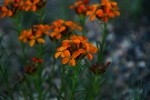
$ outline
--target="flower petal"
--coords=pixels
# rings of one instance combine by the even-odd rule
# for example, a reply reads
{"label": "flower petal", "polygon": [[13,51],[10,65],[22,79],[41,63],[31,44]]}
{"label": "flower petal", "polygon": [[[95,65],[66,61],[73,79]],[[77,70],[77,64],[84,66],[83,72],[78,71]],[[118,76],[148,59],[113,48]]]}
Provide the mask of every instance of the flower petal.
{"label": "flower petal", "polygon": [[56,38],[57,40],[61,38],[61,34],[60,33],[56,35]]}
{"label": "flower petal", "polygon": [[65,64],[69,61],[69,59],[65,57],[66,58],[62,58],[62,63]]}
{"label": "flower petal", "polygon": [[60,47],[56,49],[58,50],[56,51],[63,51],[67,49],[64,47]]}
{"label": "flower petal", "polygon": [[72,58],[75,58],[79,56],[80,54],[80,52],[79,51],[75,51],[72,56]]}
{"label": "flower petal", "polygon": [[84,49],[79,49],[78,51],[81,53],[79,54],[83,53],[82,54],[86,52]]}
{"label": "flower petal", "polygon": [[93,46],[94,47],[90,47],[89,52],[92,53],[96,53],[98,49],[97,48]]}
{"label": "flower petal", "polygon": [[91,21],[94,21],[96,17],[95,15],[91,15],[90,18]]}
{"label": "flower petal", "polygon": [[55,53],[55,58],[58,58],[61,54],[63,52],[59,52]]}
{"label": "flower petal", "polygon": [[65,26],[61,26],[60,28],[60,32],[64,31],[66,28]]}
{"label": "flower petal", "polygon": [[92,60],[93,58],[93,56],[89,53],[88,52],[87,56],[89,60]]}
{"label": "flower petal", "polygon": [[103,17],[104,13],[103,14],[103,10],[100,9],[96,11],[96,15],[99,17]]}
{"label": "flower petal", "polygon": [[35,40],[31,40],[29,43],[29,44],[31,47],[35,44]]}
{"label": "flower petal", "polygon": [[65,50],[64,52],[63,50],[63,54],[67,57],[70,57],[70,51],[69,50]]}
{"label": "flower petal", "polygon": [[36,9],[37,9],[35,5],[33,5],[31,9],[32,11],[36,11]]}
{"label": "flower petal", "polygon": [[71,66],[77,65],[76,64],[76,63],[75,59],[71,58],[73,59],[69,59],[71,60],[69,62]]}
{"label": "flower petal", "polygon": [[45,43],[45,40],[41,38],[39,38],[36,40],[40,43]]}

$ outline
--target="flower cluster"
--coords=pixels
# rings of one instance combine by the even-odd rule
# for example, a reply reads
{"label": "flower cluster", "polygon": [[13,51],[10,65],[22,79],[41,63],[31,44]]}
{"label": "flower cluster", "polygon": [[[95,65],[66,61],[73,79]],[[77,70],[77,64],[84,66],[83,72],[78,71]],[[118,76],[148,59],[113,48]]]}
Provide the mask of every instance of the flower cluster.
{"label": "flower cluster", "polygon": [[71,21],[67,21],[60,19],[58,20],[57,20],[53,22],[52,23],[50,26],[51,27],[49,36],[50,36],[51,39],[57,39],[57,40],[61,38],[63,36],[68,36],[75,30],[81,31],[82,29],[82,27],[75,23]]}
{"label": "flower cluster", "polygon": [[36,42],[44,44],[42,43],[45,43],[44,36],[48,34],[50,29],[49,25],[45,25],[39,24],[40,25],[35,25],[31,28],[33,29],[25,30],[24,29],[19,37],[19,40],[24,42],[25,43],[29,41],[29,45],[32,47]]}
{"label": "flower cluster", "polygon": [[109,60],[108,62],[99,64],[100,63],[98,63],[94,65],[91,66],[93,67],[90,67],[90,71],[91,71],[95,74],[103,74],[108,68],[111,62]]}
{"label": "flower cluster", "polygon": [[73,35],[73,36],[70,37],[70,39],[63,40],[62,45],[61,47],[57,48],[57,52],[55,54],[55,58],[58,58],[60,55],[62,58],[62,63],[64,64],[68,63],[72,66],[76,65],[76,61],[77,59],[81,59],[85,57],[86,55],[89,60],[90,60],[94,59],[93,58],[92,54],[97,52],[97,47],[93,46],[92,44],[88,42],[86,37]]}
{"label": "flower cluster", "polygon": [[82,27],[75,23],[71,21],[65,21],[61,19],[60,19],[58,20],[57,20],[53,22],[52,23],[51,25],[45,24],[47,25],[38,24],[40,25],[34,25],[31,29],[25,30],[24,29],[19,37],[19,40],[23,41],[25,44],[28,40],[29,41],[29,45],[32,47],[36,42],[40,43],[44,43],[46,41],[42,38],[47,35],[48,36],[52,39],[56,39],[57,40],[63,37],[67,37],[68,38],[74,31],[75,30],[81,31],[82,29]]}
{"label": "flower cluster", "polygon": [[109,18],[112,18],[116,16],[119,16],[120,14],[118,10],[118,7],[117,2],[106,0],[102,0],[100,4],[94,4],[90,6],[90,9],[91,10],[87,11],[86,15],[89,16],[91,21],[95,20],[96,16],[98,19],[105,21],[103,22],[107,22]]}
{"label": "flower cluster", "polygon": [[32,74],[36,72],[38,68],[38,65],[43,63],[43,59],[38,58],[34,57],[33,57],[30,63],[31,64],[26,65],[24,69],[24,72],[28,74]]}
{"label": "flower cluster", "polygon": [[90,0],[77,0],[73,6],[70,7],[73,8],[74,8],[78,14],[83,13],[87,16],[89,16],[90,20],[93,21],[97,18],[100,20],[104,21],[102,22],[107,22],[108,20],[109,19],[120,15],[120,12],[118,11],[119,9],[117,4],[118,3],[113,1],[107,0],[101,0],[101,2],[99,3],[94,4],[90,5],[88,5],[89,1]]}
{"label": "flower cluster", "polygon": [[11,0],[4,0],[4,4],[2,5],[0,5],[0,18],[2,18],[6,16],[12,16],[13,14],[13,10],[15,9],[10,9],[9,5],[11,4]]}
{"label": "flower cluster", "polygon": [[32,62],[36,63],[34,64],[39,64],[43,63],[43,59],[40,59],[36,57],[33,57],[32,60]]}
{"label": "flower cluster", "polygon": [[27,11],[34,11],[32,12],[36,11],[45,5],[46,1],[44,0],[45,1],[41,0],[4,0],[4,4],[1,6],[0,7],[0,17],[2,18],[6,16],[11,16],[16,13],[16,12],[20,10]]}
{"label": "flower cluster", "polygon": [[70,6],[70,8],[75,10],[77,12],[75,13],[86,15],[86,11],[88,10],[89,6],[88,7],[89,1],[90,0],[77,0],[74,4]]}

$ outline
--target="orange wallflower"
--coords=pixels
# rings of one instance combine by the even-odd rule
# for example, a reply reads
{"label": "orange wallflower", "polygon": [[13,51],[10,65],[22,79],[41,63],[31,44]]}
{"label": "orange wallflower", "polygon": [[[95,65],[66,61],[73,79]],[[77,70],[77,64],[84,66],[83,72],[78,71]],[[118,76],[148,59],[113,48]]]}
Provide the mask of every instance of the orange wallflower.
{"label": "orange wallflower", "polygon": [[50,28],[49,25],[44,25],[40,24],[38,25],[34,25],[32,29],[27,30],[23,30],[20,36],[19,35],[19,40],[23,41],[24,43],[29,42],[29,44],[31,47],[36,43],[43,43],[41,44],[45,43],[45,41],[43,37],[47,34],[48,34]]}
{"label": "orange wallflower", "polygon": [[25,44],[29,39],[30,35],[32,35],[32,30],[31,29],[29,30],[23,30],[20,36],[19,35],[19,40],[24,42]]}
{"label": "orange wallflower", "polygon": [[71,21],[65,21],[61,19],[57,20],[53,22],[52,23],[50,27],[51,27],[50,31],[51,30],[50,34],[49,34],[52,39],[57,39],[57,40],[61,38],[62,36],[66,36],[73,32],[74,30],[78,30],[81,31],[82,30],[81,26],[80,26],[77,24]]}
{"label": "orange wallflower", "polygon": [[87,10],[89,6],[88,7],[89,0],[77,0],[74,4],[70,6],[70,8],[75,10],[76,12],[76,13],[80,14],[84,14],[85,15]]}
{"label": "orange wallflower", "polygon": [[44,6],[47,0],[4,0],[4,4],[1,6],[0,7],[0,16],[1,18],[7,16],[11,16],[15,14],[17,10],[18,11],[20,10],[29,11],[33,11],[33,12],[38,10],[39,9]]}
{"label": "orange wallflower", "polygon": [[90,60],[92,60],[93,56],[91,55],[97,52],[97,48],[88,42],[86,37],[73,35],[73,36],[70,37],[70,39],[64,40],[63,39],[62,46],[58,48],[56,53],[55,54],[55,58],[58,58],[60,55],[62,59],[62,63],[64,64],[68,63],[72,66],[76,65],[76,61],[77,59],[81,59],[86,56],[88,56],[86,57]]}
{"label": "orange wallflower", "polygon": [[102,15],[104,16],[101,16],[104,22],[107,22],[109,18],[113,18],[113,17],[121,15],[120,14],[119,10],[118,12],[118,7],[117,2],[106,0],[102,0],[101,3],[101,9],[102,9],[104,14]]}
{"label": "orange wallflower", "polygon": [[94,4],[90,6],[90,10],[88,11],[87,11],[86,15],[89,16],[91,21],[94,21],[96,17],[96,12],[99,6],[99,4]]}
{"label": "orange wallflower", "polygon": [[39,2],[41,0],[31,0],[33,1],[30,0],[26,0],[23,4],[23,10],[27,11],[31,10],[32,11],[36,11],[37,10],[37,6],[36,6]]}
{"label": "orange wallflower", "polygon": [[92,21],[96,20],[94,19],[97,18],[105,22],[107,22],[109,18],[113,18],[113,17],[121,15],[120,14],[119,10],[118,12],[119,9],[117,4],[118,3],[113,1],[107,0],[102,0],[100,4],[95,4],[91,5],[89,9],[86,14],[88,16],[89,16],[91,21]]}
{"label": "orange wallflower", "polygon": [[60,39],[63,32],[64,30],[65,32],[66,28],[64,25],[64,20],[60,20],[62,19],[58,20],[57,20],[53,22],[51,26],[51,30],[50,37],[53,38]]}
{"label": "orange wallflower", "polygon": [[40,32],[37,31],[35,34],[34,32],[28,37],[29,39],[29,45],[32,47],[36,42],[44,44],[42,43],[45,43],[45,41],[42,36],[43,35],[42,32],[38,31]]}
{"label": "orange wallflower", "polygon": [[12,16],[13,14],[11,10],[5,6],[1,6],[3,7],[0,7],[0,18],[2,18],[8,16]]}
{"label": "orange wallflower", "polygon": [[4,4],[5,6],[13,2],[15,0],[4,0]]}
{"label": "orange wallflower", "polygon": [[33,27],[34,31],[41,32],[47,35],[49,34],[49,30],[51,29],[49,25],[44,25],[40,24],[38,25],[34,25]]}

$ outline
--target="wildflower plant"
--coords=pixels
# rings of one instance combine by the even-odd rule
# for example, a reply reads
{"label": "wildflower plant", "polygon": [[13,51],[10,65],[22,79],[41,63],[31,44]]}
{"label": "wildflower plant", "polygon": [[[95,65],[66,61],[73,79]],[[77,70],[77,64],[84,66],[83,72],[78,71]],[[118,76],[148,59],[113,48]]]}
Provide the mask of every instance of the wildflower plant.
{"label": "wildflower plant", "polygon": [[[68,21],[64,19],[58,19],[49,24],[44,22],[45,16],[45,6],[48,0],[4,0],[3,5],[0,5],[0,18],[8,17],[14,21],[17,27],[11,29],[17,32],[18,37],[18,41],[20,44],[22,55],[17,55],[17,57],[21,59],[19,63],[23,69],[17,74],[19,79],[17,81],[12,87],[8,80],[8,74],[6,66],[0,63],[0,74],[2,80],[6,87],[8,94],[6,95],[2,93],[1,97],[9,99],[16,100],[19,98],[22,98],[26,100],[49,100],[53,99],[53,97],[59,100],[95,100],[98,96],[103,78],[102,75],[107,69],[110,63],[109,61],[105,62],[106,55],[104,53],[105,49],[106,37],[109,35],[107,27],[109,21],[113,18],[120,15],[118,6],[116,1],[108,0],[102,0],[97,3],[91,4],[89,0],[76,0],[76,2],[70,6],[71,10],[74,10],[79,17],[81,19],[79,23],[72,21]],[[95,45],[89,42],[85,28],[85,20],[97,21],[102,29],[103,29],[103,33],[100,40]],[[31,23],[30,27],[24,27],[23,22],[23,17],[25,13],[29,13],[31,12],[37,16],[39,20],[35,24]],[[51,51],[47,53],[47,46],[49,40],[52,46]],[[60,80],[60,84],[54,83],[58,75],[58,80]],[[45,76],[44,72],[49,68],[49,72]],[[30,54],[29,49],[33,50],[34,54]],[[0,59],[3,59],[4,55],[0,54]],[[48,59],[45,57],[49,55]],[[61,60],[57,58],[61,58]]]}
{"label": "wildflower plant", "polygon": [[74,36],[71,36],[69,40],[63,40],[62,45],[62,46],[58,48],[56,54],[55,53],[55,58],[58,58],[60,55],[62,58],[62,63],[65,64],[66,64],[68,61],[71,66],[77,65],[76,64],[76,59],[81,59],[85,56],[88,56],[86,57],[90,60],[92,60],[93,57],[92,54],[97,52],[97,48],[91,44],[89,42],[88,44],[87,38],[86,38],[82,36],[78,36],[72,35]]}

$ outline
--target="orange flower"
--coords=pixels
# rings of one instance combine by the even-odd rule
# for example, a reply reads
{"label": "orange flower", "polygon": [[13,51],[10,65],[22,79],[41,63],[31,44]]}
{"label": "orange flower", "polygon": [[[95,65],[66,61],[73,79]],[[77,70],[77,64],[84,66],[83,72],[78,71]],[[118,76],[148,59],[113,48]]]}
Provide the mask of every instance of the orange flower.
{"label": "orange flower", "polygon": [[47,35],[48,35],[51,28],[49,25],[44,25],[40,24],[38,25],[34,25],[33,27],[34,31],[41,32]]}
{"label": "orange flower", "polygon": [[18,11],[22,10],[27,11],[31,11],[35,12],[36,11],[45,5],[46,1],[47,0],[42,1],[44,0],[4,0],[4,5],[0,6],[0,11],[1,15],[0,16],[1,18],[7,16],[11,16],[15,14],[17,10]]}
{"label": "orange flower", "polygon": [[6,6],[14,1],[15,0],[4,0],[4,5]]}
{"label": "orange flower", "polygon": [[89,16],[91,21],[94,21],[96,17],[96,12],[99,6],[98,4],[94,4],[90,6],[90,10],[87,11],[86,15]]}
{"label": "orange flower", "polygon": [[57,39],[57,40],[60,39],[62,34],[60,33],[64,33],[62,32],[66,30],[66,27],[62,25],[63,26],[57,27],[56,26],[53,30],[53,32],[51,32],[50,37],[52,37],[53,39],[53,37]]}
{"label": "orange flower", "polygon": [[58,56],[65,57],[65,53],[69,50],[65,50],[68,48],[64,46],[64,47],[57,48],[57,52],[58,51],[55,55],[55,59],[56,58],[60,57]]}
{"label": "orange flower", "polygon": [[2,6],[1,8],[0,6],[0,11],[1,15],[0,13],[0,18],[2,18],[8,16],[12,16],[13,15],[12,11],[7,8],[6,6]]}
{"label": "orange flower", "polygon": [[58,58],[60,55],[62,58],[62,63],[65,64],[68,62],[69,62],[71,66],[74,66],[76,62],[75,63],[75,59],[71,57],[69,49],[68,51],[66,46],[63,47],[61,47],[56,50],[59,51],[55,54],[55,58]]}
{"label": "orange flower", "polygon": [[74,4],[70,6],[70,8],[75,10],[76,12],[76,13],[80,14],[84,14],[85,15],[88,8],[88,6],[89,0],[77,0]]}
{"label": "orange flower", "polygon": [[103,16],[99,16],[99,18],[102,17],[103,21],[106,22],[107,22],[109,18],[112,18],[116,16],[119,16],[120,14],[118,10],[118,7],[117,2],[115,2],[107,0],[102,0],[101,3],[101,9],[102,9],[104,13]]}
{"label": "orange flower", "polygon": [[52,21],[51,28],[51,32],[50,37],[53,38],[60,39],[61,37],[61,32],[62,32],[67,28],[62,24],[64,24],[64,20],[60,19],[58,20],[57,20],[53,22]]}
{"label": "orange flower", "polygon": [[32,47],[35,43],[43,43],[41,44],[45,43],[45,41],[43,37],[44,36],[48,34],[49,34],[49,29],[50,29],[49,25],[44,25],[40,24],[38,25],[34,25],[32,29],[27,30],[23,30],[20,36],[19,35],[19,40],[23,41],[25,44],[28,40],[30,46]]}
{"label": "orange flower", "polygon": [[62,63],[64,64],[68,63],[72,66],[75,66],[76,65],[76,61],[77,59],[81,59],[86,56],[87,56],[89,60],[92,60],[93,57],[92,54],[97,52],[97,48],[91,44],[86,40],[88,39],[82,36],[78,36],[74,35],[72,36],[71,36],[69,40],[63,40],[62,45],[62,46],[58,48],[56,53],[55,54],[55,58],[58,58],[60,55],[62,59]]}
{"label": "orange flower", "polygon": [[32,47],[36,42],[44,44],[42,43],[45,43],[45,41],[42,37],[42,35],[43,35],[41,31],[37,31],[36,33],[32,33],[29,37],[29,45]]}
{"label": "orange flower", "polygon": [[30,35],[32,35],[32,30],[23,30],[20,36],[19,35],[19,40],[24,42],[25,44],[29,39]]}
{"label": "orange flower", "polygon": [[68,62],[69,62],[70,66],[75,66],[76,64],[76,63],[75,59],[69,56],[67,58],[67,56],[63,58],[62,59],[62,63],[65,64]]}
{"label": "orange flower", "polygon": [[102,9],[98,9],[96,12],[97,17],[103,17],[104,15],[104,13]]}
{"label": "orange flower", "polygon": [[31,1],[30,0],[26,0],[23,5],[23,10],[27,11],[31,10],[32,11],[36,11],[37,9],[36,5],[38,4],[39,0],[35,0]]}
{"label": "orange flower", "polygon": [[25,1],[23,0],[14,0],[12,4],[12,6],[18,10],[25,10],[25,4],[26,0]]}
{"label": "orange flower", "polygon": [[92,60],[93,58],[92,53],[96,53],[97,52],[97,48],[95,47],[91,44],[90,43],[88,48],[87,46],[87,56],[89,60]]}
{"label": "orange flower", "polygon": [[71,21],[65,21],[61,19],[57,20],[53,22],[52,23],[50,27],[52,28],[50,29],[51,31],[49,35],[52,39],[57,39],[58,40],[63,36],[67,36],[73,32],[74,30],[78,30],[81,31],[82,30],[81,26],[80,26],[77,24]]}
{"label": "orange flower", "polygon": [[74,66],[75,64],[75,59],[71,57],[70,51],[69,50],[65,50],[64,52],[63,50],[63,56],[61,56],[62,58],[62,63],[65,64],[66,64],[68,61],[70,65]]}
{"label": "orange flower", "polygon": [[1,18],[7,16],[11,16],[15,14],[17,10],[18,11],[21,10],[30,11],[34,11],[32,12],[36,11],[45,5],[46,1],[44,0],[45,1],[41,0],[4,0],[4,5],[0,6],[0,11],[1,15],[0,16]]}
{"label": "orange flower", "polygon": [[108,19],[116,17],[114,16],[119,16],[120,14],[118,10],[118,7],[117,2],[115,2],[108,0],[102,0],[100,4],[94,4],[90,6],[88,11],[87,11],[86,15],[89,16],[91,21],[94,21],[96,17],[97,19],[98,17],[98,19],[103,21],[106,22],[108,21]]}

